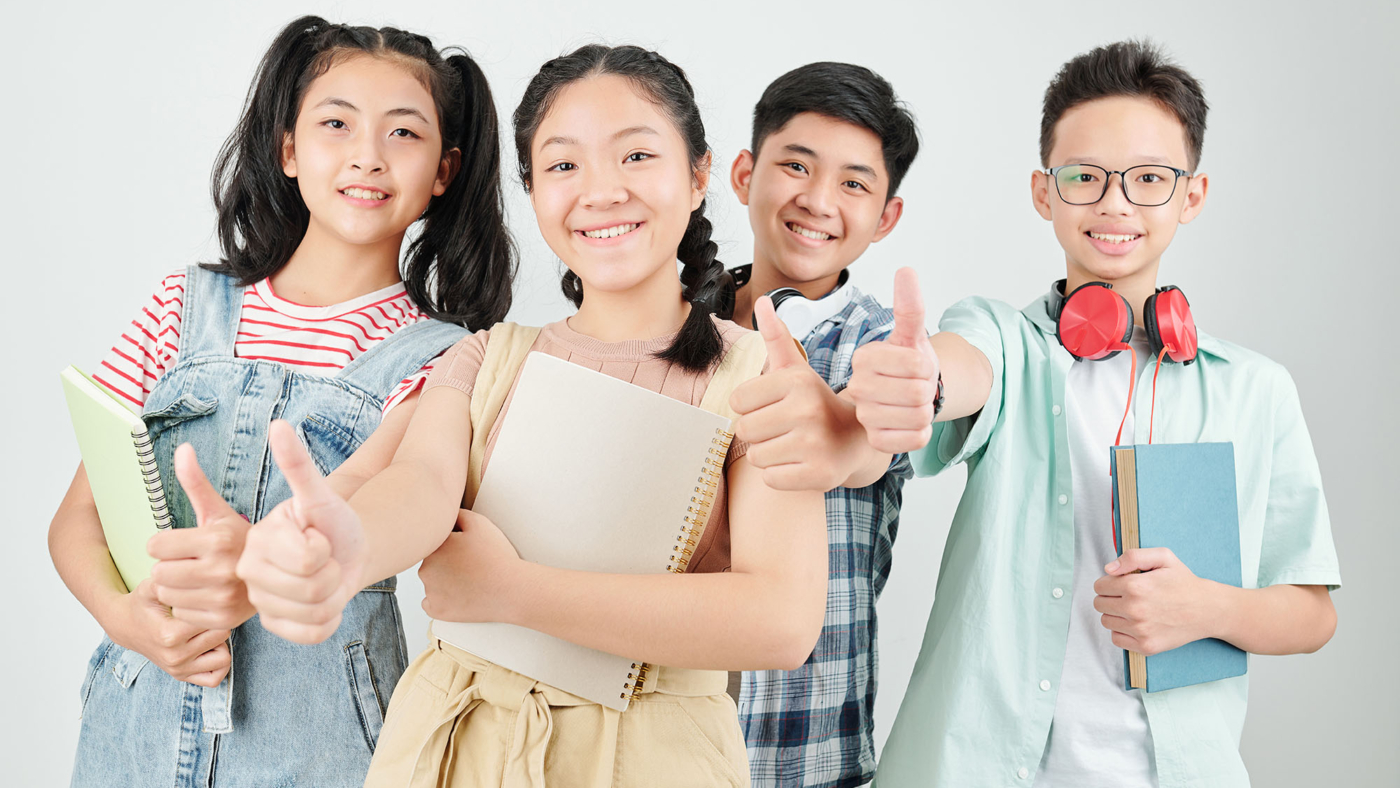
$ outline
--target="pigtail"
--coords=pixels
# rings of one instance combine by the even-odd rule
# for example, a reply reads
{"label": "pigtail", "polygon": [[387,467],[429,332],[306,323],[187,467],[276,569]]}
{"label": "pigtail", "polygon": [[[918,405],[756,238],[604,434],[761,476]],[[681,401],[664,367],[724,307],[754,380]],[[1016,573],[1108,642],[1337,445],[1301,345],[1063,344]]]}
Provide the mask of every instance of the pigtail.
{"label": "pigtail", "polygon": [[443,60],[444,96],[438,100],[443,113],[444,152],[455,147],[460,153],[457,168],[444,194],[433,198],[424,213],[422,231],[407,250],[404,278],[409,294],[420,307],[437,319],[461,324],[474,330],[487,328],[504,318],[512,303],[512,287],[517,268],[516,250],[505,224],[501,180],[501,147],[496,109],[486,78],[476,62],[464,53],[456,53]]}
{"label": "pigtail", "polygon": [[719,247],[711,238],[713,226],[705,215],[704,201],[693,213],[676,253],[683,266],[680,276],[684,289],[682,295],[691,305],[691,310],[677,336],[670,346],[658,354],[659,358],[675,363],[686,369],[698,371],[708,369],[724,355],[722,337],[710,315],[727,319],[732,317],[736,290],[733,279],[717,256]]}
{"label": "pigtail", "polygon": [[287,25],[278,35],[260,63],[238,124],[220,149],[211,179],[211,190],[217,215],[217,230],[223,259],[205,268],[232,276],[245,286],[273,274],[288,261],[305,234],[310,217],[295,181],[282,173],[281,158],[285,135],[294,129],[305,75],[311,72],[319,53],[316,41],[337,27],[316,16],[304,16]]}

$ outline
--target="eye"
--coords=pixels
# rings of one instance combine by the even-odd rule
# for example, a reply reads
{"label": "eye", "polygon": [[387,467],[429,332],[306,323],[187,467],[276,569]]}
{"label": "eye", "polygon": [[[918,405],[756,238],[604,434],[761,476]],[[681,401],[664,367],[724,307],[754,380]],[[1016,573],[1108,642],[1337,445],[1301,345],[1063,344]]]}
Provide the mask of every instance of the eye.
{"label": "eye", "polygon": [[322,125],[338,130],[347,128],[347,125],[342,121],[338,119],[330,119],[323,122]]}
{"label": "eye", "polygon": [[864,191],[870,191],[861,182],[853,180],[847,180],[843,185],[853,189]]}
{"label": "eye", "polygon": [[545,169],[548,172],[552,171],[555,172],[568,172],[577,169],[576,165],[570,162],[560,162]]}
{"label": "eye", "polygon": [[785,162],[779,166],[787,168],[796,173],[806,174],[807,172],[806,166],[799,162]]}
{"label": "eye", "polygon": [[1162,182],[1163,179],[1157,173],[1144,173],[1138,177],[1138,181],[1145,184],[1154,184]]}
{"label": "eye", "polygon": [[396,136],[402,138],[410,138],[417,139],[421,138],[419,135],[408,129],[404,128],[398,128],[389,133],[392,136]]}
{"label": "eye", "polygon": [[1074,174],[1070,177],[1070,181],[1076,183],[1091,183],[1097,181],[1096,175],[1088,172],[1082,172]]}
{"label": "eye", "polygon": [[640,162],[654,157],[652,154],[640,151],[629,153],[625,160],[626,162]]}

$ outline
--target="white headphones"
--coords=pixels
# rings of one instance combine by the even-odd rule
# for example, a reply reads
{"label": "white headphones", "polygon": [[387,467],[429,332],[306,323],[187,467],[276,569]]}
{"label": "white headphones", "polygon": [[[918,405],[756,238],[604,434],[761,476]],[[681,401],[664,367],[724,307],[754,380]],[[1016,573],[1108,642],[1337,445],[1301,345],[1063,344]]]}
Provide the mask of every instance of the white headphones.
{"label": "white headphones", "polygon": [[[821,298],[814,300],[806,298],[799,290],[789,287],[779,288],[766,294],[773,300],[776,313],[786,326],[794,338],[801,342],[818,326],[843,311],[854,299],[854,287],[848,284],[849,270],[841,270],[836,288]],[[745,285],[750,280],[752,265],[743,265],[730,270],[737,287]],[[757,330],[756,321],[752,327]]]}

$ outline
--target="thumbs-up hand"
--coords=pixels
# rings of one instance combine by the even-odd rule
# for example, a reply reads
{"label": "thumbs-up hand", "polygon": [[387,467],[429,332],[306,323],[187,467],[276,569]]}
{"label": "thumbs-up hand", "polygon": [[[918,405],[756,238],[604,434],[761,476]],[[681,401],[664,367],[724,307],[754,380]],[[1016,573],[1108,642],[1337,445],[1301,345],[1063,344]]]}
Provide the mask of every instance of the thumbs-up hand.
{"label": "thumbs-up hand", "polygon": [[366,550],[363,528],[356,512],[325,482],[290,425],[281,420],[272,423],[268,437],[273,456],[293,494],[250,529],[236,574],[247,584],[248,597],[259,613],[264,628],[290,641],[307,644],[322,642],[337,631],[345,605],[360,589]]}
{"label": "thumbs-up hand", "polygon": [[842,485],[854,471],[865,440],[864,430],[856,419],[854,406],[837,397],[826,382],[810,367],[784,324],[778,319],[770,298],[762,297],[754,306],[755,316],[769,353],[766,373],[735,388],[729,403],[740,416],[735,425],[736,438],[749,442],[748,462],[763,470],[764,483],[776,490],[828,490]]}
{"label": "thumbs-up hand", "polygon": [[248,600],[245,586],[235,573],[249,527],[248,522],[231,507],[212,486],[200,468],[192,445],[184,444],[177,448],[174,459],[176,477],[191,503],[196,519],[196,527],[162,531],[151,537],[147,546],[148,553],[157,560],[151,575],[156,599],[172,610],[174,617],[200,629],[233,629],[256,613]]}
{"label": "thumbs-up hand", "polygon": [[894,298],[894,328],[885,341],[865,344],[854,353],[852,361],[853,372],[847,390],[856,407],[858,419],[867,431],[870,445],[880,450],[894,453],[914,451],[926,445],[931,435],[940,361],[928,340],[923,304],[917,276],[913,269],[906,267],[896,272]]}

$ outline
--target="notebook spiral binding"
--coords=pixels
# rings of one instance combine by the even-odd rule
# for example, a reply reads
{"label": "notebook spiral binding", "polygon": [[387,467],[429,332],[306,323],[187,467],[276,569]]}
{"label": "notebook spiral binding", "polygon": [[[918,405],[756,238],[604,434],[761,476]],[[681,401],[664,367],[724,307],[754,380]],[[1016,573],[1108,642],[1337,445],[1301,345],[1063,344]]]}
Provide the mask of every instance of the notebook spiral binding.
{"label": "notebook spiral binding", "polygon": [[171,527],[173,520],[168,508],[154,452],[153,442],[147,430],[133,430],[132,436],[136,447],[144,484],[147,492],[148,500],[158,528],[163,529]]}
{"label": "notebook spiral binding", "polygon": [[[699,542],[714,505],[727,454],[734,437],[732,433],[716,429],[695,484],[686,515],[668,564],[667,571],[678,574],[685,572]],[[633,701],[641,694],[652,667],[649,663],[633,663],[621,697]]]}

